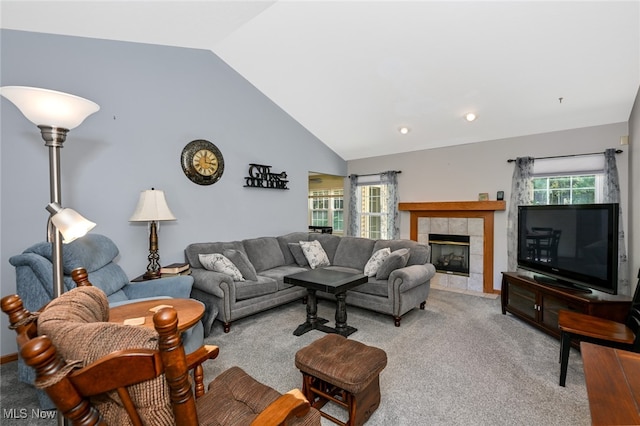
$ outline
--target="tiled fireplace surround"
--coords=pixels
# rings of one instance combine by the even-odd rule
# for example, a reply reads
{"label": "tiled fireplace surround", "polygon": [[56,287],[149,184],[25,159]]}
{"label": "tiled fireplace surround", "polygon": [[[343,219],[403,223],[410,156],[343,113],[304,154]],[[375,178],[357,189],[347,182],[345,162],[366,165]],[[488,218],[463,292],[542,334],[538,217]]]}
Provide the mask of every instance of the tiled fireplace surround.
{"label": "tiled fireplace surround", "polygon": [[469,277],[445,273],[437,273],[432,280],[432,285],[436,287],[454,288],[460,290],[467,290],[479,292],[483,292],[483,275],[484,255],[483,251],[484,229],[484,219],[481,218],[427,217],[418,218],[417,241],[428,245],[429,238],[429,234],[440,234],[461,235],[470,237],[469,255]]}
{"label": "tiled fireplace surround", "polygon": [[410,239],[427,244],[429,233],[461,235],[470,235],[469,261],[470,273],[468,277],[442,273],[437,273],[431,283],[436,287],[448,288],[463,291],[490,293],[496,293],[493,287],[494,211],[499,210],[505,210],[506,205],[505,201],[468,201],[464,202],[415,202],[399,203],[399,211],[410,211]]}

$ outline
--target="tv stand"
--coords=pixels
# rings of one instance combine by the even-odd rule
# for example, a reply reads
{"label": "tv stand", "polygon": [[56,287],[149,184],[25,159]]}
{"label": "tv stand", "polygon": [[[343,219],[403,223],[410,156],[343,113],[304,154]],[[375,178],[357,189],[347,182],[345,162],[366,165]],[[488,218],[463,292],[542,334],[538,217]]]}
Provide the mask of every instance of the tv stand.
{"label": "tv stand", "polygon": [[549,286],[564,289],[570,291],[584,293],[592,293],[591,289],[584,288],[570,282],[557,279],[553,278],[543,275],[534,275],[534,280],[538,283]]}
{"label": "tv stand", "polygon": [[560,332],[558,325],[558,314],[560,310],[569,310],[599,317],[605,318],[624,323],[632,301],[628,296],[612,295],[595,290],[589,293],[577,292],[572,289],[567,289],[539,282],[532,273],[510,272],[503,272],[501,295],[501,306],[503,315],[508,312],[522,320],[548,334],[560,338]]}

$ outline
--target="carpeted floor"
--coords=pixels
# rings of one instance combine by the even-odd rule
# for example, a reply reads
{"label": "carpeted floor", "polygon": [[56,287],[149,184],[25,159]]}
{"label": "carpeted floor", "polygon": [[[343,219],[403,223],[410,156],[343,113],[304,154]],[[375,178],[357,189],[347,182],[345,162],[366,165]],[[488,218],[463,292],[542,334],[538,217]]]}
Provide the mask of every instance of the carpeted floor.
{"label": "carpeted floor", "polygon": [[[394,327],[391,317],[348,306],[348,324],[359,329],[350,338],[385,349],[389,363],[380,376],[382,399],[381,405],[366,424],[380,425],[589,425],[590,417],[580,355],[572,349],[566,388],[558,386],[559,365],[558,360],[559,342],[511,316],[501,314],[499,300],[433,289],[430,294],[424,311],[416,309],[405,315],[400,328]],[[206,343],[220,346],[220,356],[205,366],[205,380],[209,381],[226,368],[237,364],[259,380],[282,392],[301,386],[301,375],[292,362],[295,352],[324,334],[315,330],[297,338],[291,332],[305,319],[305,307],[298,301],[236,322],[226,335],[218,322]],[[1,404],[3,412],[3,425],[54,425],[55,421],[33,418],[31,409],[37,407],[28,387],[17,382],[15,363],[2,366]],[[318,306],[319,314],[333,322],[334,304],[322,300]],[[19,413],[22,408],[27,410],[27,419],[10,419],[12,413]],[[331,407],[331,413],[344,419],[340,410]],[[323,419],[323,425],[333,424]]]}

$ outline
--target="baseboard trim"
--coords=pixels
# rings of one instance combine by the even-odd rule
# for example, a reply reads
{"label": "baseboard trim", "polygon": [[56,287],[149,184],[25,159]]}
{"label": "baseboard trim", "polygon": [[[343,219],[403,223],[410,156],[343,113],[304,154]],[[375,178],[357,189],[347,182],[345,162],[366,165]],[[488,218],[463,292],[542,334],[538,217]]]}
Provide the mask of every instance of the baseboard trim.
{"label": "baseboard trim", "polygon": [[4,356],[0,357],[0,365],[11,362],[16,361],[17,361],[18,357],[18,354],[16,353],[11,353],[13,354],[2,355]]}

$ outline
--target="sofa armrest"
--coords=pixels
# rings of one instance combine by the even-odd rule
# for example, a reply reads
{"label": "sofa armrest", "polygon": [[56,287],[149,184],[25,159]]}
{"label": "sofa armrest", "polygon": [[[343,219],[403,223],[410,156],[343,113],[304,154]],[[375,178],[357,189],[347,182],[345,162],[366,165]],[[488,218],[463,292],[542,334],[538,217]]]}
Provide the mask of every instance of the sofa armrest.
{"label": "sofa armrest", "polygon": [[235,287],[233,279],[227,275],[219,272],[211,271],[201,268],[192,268],[192,276],[194,280],[194,284],[193,287],[201,291],[215,296],[221,299],[225,299],[225,291],[228,293],[233,293],[233,295],[228,294],[228,297],[234,296],[231,300],[235,300]]}
{"label": "sofa armrest", "polygon": [[405,292],[412,288],[424,283],[430,280],[435,275],[436,271],[434,265],[427,263],[422,265],[413,265],[405,267],[392,271],[389,277],[389,282],[390,290],[401,292]]}
{"label": "sofa armrest", "polygon": [[157,296],[168,296],[174,298],[190,298],[191,289],[193,285],[194,280],[191,276],[186,275],[182,276],[178,276],[163,278],[140,282],[127,284],[122,289],[129,299],[147,298]]}

